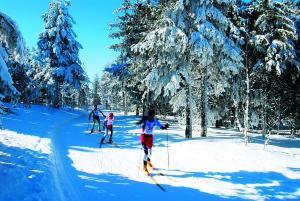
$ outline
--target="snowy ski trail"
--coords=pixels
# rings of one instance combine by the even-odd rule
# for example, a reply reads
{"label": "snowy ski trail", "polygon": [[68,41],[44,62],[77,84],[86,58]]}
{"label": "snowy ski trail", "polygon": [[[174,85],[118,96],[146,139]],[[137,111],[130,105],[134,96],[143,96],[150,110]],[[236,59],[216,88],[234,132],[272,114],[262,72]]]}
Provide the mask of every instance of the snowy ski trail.
{"label": "snowy ski trail", "polygon": [[[52,132],[53,152],[57,174],[56,179],[63,198],[66,200],[74,200],[101,199],[118,200],[125,197],[129,200],[138,200],[143,199],[143,195],[134,193],[141,190],[152,191],[160,191],[149,178],[139,175],[137,165],[141,165],[143,152],[140,148],[139,139],[139,128],[137,133],[126,134],[129,132],[124,125],[115,125],[114,140],[117,145],[109,144],[103,144],[102,148],[98,148],[99,142],[103,134],[85,135],[83,131],[84,125],[86,120],[86,116],[80,116],[64,122],[57,126]],[[104,181],[110,183],[115,183],[115,185],[120,185],[120,181],[127,180],[126,177],[131,178],[138,183],[132,188],[131,192],[136,194],[127,193],[112,188],[108,185],[100,186],[103,179],[103,174],[109,174],[112,181]],[[153,177],[159,185],[163,185],[167,183],[166,179],[154,172]],[[88,180],[99,181],[99,186],[92,186]],[[78,170],[92,174],[88,176],[76,174]],[[129,117],[120,117],[119,122],[126,121]],[[132,122],[137,121],[138,117],[133,117]],[[117,177],[115,182],[114,174]],[[122,185],[126,186],[127,181]],[[84,153],[85,149],[89,153]],[[136,127],[133,123],[131,126]],[[76,144],[79,146],[74,146]]]}
{"label": "snowy ski trail", "polygon": [[53,173],[54,175],[54,180],[56,185],[59,192],[60,199],[63,201],[71,200],[68,198],[73,198],[71,199],[75,201],[79,201],[81,200],[73,186],[71,177],[67,171],[66,170],[65,165],[60,152],[58,145],[62,131],[63,128],[67,126],[74,121],[74,120],[79,119],[86,115],[87,114],[83,114],[78,117],[72,118],[64,121],[58,125],[53,129],[49,131],[49,135],[52,140],[52,161],[54,165]]}
{"label": "snowy ski trail", "polygon": [[[58,172],[64,176],[60,179],[65,180],[61,184],[68,199],[77,200],[154,200],[169,200],[173,193],[177,193],[176,200],[193,200],[199,195],[208,200],[225,200],[236,199],[236,195],[242,196],[237,200],[246,200],[250,199],[265,200],[256,188],[270,186],[277,186],[276,182],[246,185],[236,185],[227,180],[232,176],[226,176],[226,172],[237,172],[244,170],[241,174],[250,180],[261,181],[261,175],[251,173],[253,169],[264,171],[282,171],[300,179],[300,175],[283,167],[284,163],[273,161],[271,168],[253,153],[258,153],[266,157],[271,156],[269,152],[258,147],[244,146],[242,140],[237,136],[220,141],[216,141],[213,137],[200,140],[201,145],[206,147],[199,146],[199,141],[196,137],[188,143],[173,131],[156,130],[155,145],[153,149],[152,160],[158,171],[153,171],[150,178],[139,172],[142,162],[143,151],[140,147],[139,138],[140,129],[134,123],[140,118],[118,115],[114,128],[114,141],[119,147],[109,144],[103,144],[99,150],[98,146],[103,134],[85,135],[84,131],[86,116],[81,116],[63,124],[56,129],[54,142],[58,156]],[[167,161],[166,132],[172,136],[169,145],[170,163],[168,168]],[[231,153],[241,153],[235,156]],[[247,161],[242,157],[248,156]],[[223,151],[230,148],[230,152]],[[160,175],[160,171],[167,176]],[[295,164],[290,161],[291,166]]]}
{"label": "snowy ski trail", "polygon": [[[136,116],[124,116],[119,113],[115,113],[114,135],[113,140],[118,146],[106,143],[99,149],[99,144],[104,133],[86,135],[88,116],[81,111],[72,111],[56,110],[40,107],[35,107],[31,109],[18,109],[19,115],[10,115],[2,117],[6,130],[0,132],[0,168],[4,168],[0,175],[0,188],[0,201],[8,200],[12,201],[27,200],[57,200],[70,201],[105,200],[112,201],[127,200],[134,201],[199,200],[220,201],[227,200],[292,201],[300,199],[300,162],[298,157],[300,153],[300,139],[289,139],[279,136],[272,136],[269,145],[265,147],[259,135],[251,135],[251,141],[246,148],[241,135],[237,132],[223,129],[209,129],[209,136],[205,138],[199,138],[195,132],[193,139],[188,140],[184,139],[184,131],[172,124],[169,130],[155,130],[154,145],[152,153],[152,162],[157,171],[150,171],[154,179],[165,191],[161,190],[155,183],[141,171],[143,154],[139,139],[141,129],[135,124],[141,118]],[[168,134],[168,148],[166,139]],[[103,126],[103,117],[100,122]]]}

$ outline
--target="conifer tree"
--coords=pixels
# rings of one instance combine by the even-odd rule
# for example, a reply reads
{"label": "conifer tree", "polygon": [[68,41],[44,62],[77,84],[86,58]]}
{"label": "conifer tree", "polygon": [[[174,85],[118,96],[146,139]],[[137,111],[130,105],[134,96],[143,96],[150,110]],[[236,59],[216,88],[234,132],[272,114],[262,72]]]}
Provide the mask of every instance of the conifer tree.
{"label": "conifer tree", "polygon": [[[234,31],[234,27],[222,12],[226,13],[226,9],[232,2],[219,6],[224,2],[212,1],[178,1],[168,4],[168,6],[155,24],[154,30],[149,32],[143,40],[138,44],[134,48],[142,54],[140,63],[145,63],[150,66],[146,80],[150,88],[158,95],[164,90],[166,94],[175,95],[181,87],[183,82],[185,93],[181,93],[186,97],[187,123],[186,137],[191,137],[189,126],[191,103],[194,102],[201,114],[200,117],[201,135],[206,136],[208,121],[207,122],[208,106],[208,87],[215,90],[215,93],[221,94],[221,93],[227,85],[226,81],[231,73],[237,73],[239,68],[242,66],[240,54],[240,50],[227,35],[227,30]],[[193,94],[194,99],[191,92],[192,87],[197,88]],[[219,8],[225,9],[220,12]],[[197,82],[201,85],[194,84]]]}
{"label": "conifer tree", "polygon": [[280,2],[271,0],[256,0],[251,3],[247,9],[249,21],[248,19],[248,24],[250,36],[250,41],[252,58],[251,59],[253,63],[252,72],[255,76],[255,81],[253,84],[253,102],[256,102],[255,114],[260,120],[260,124],[265,133],[268,129],[272,129],[275,125],[279,123],[280,115],[280,106],[282,103],[280,92],[280,76],[286,69],[295,56],[295,50],[293,44],[290,42],[296,39],[296,31],[293,22],[290,18],[294,11],[284,2]]}
{"label": "conifer tree", "polygon": [[117,22],[110,25],[111,29],[115,32],[110,33],[110,37],[114,39],[118,39],[121,41],[119,44],[115,44],[110,47],[116,51],[120,52],[119,58],[116,65],[120,65],[119,64],[123,66],[123,68],[118,69],[118,77],[120,81],[122,84],[122,88],[123,106],[124,114],[127,115],[128,111],[128,106],[127,108],[128,102],[128,96],[126,90],[128,82],[128,77],[126,74],[127,63],[129,59],[130,51],[130,47],[132,43],[133,37],[131,33],[132,33],[132,27],[133,25],[131,23],[132,21],[130,12],[132,12],[132,6],[130,2],[130,0],[124,0],[120,8],[115,11],[115,13],[119,15],[116,17],[117,21]]}
{"label": "conifer tree", "polygon": [[5,98],[3,97],[9,96],[13,97],[18,96],[19,93],[13,85],[12,78],[8,70],[9,55],[11,55],[15,61],[22,63],[24,58],[25,47],[25,43],[16,23],[8,16],[0,11],[0,99]]}
{"label": "conifer tree", "polygon": [[93,83],[92,88],[92,95],[91,93],[92,99],[92,104],[95,105],[99,105],[101,104],[100,91],[100,82],[99,77],[96,73]]}
{"label": "conifer tree", "polygon": [[50,4],[48,12],[43,16],[45,24],[44,31],[40,34],[38,43],[39,59],[41,66],[43,66],[41,74],[45,81],[50,87],[49,92],[52,105],[57,108],[61,106],[61,86],[68,83],[71,87],[79,90],[81,83],[86,80],[86,76],[81,64],[81,62],[78,56],[79,51],[82,47],[79,42],[76,41],[76,35],[73,30],[72,27],[75,22],[69,13],[68,8],[70,6],[70,2],[66,0],[53,0]]}
{"label": "conifer tree", "polygon": [[82,84],[78,95],[78,106],[81,107],[87,108],[89,104],[89,101],[90,91],[89,87],[87,83],[83,83],[85,84]]}

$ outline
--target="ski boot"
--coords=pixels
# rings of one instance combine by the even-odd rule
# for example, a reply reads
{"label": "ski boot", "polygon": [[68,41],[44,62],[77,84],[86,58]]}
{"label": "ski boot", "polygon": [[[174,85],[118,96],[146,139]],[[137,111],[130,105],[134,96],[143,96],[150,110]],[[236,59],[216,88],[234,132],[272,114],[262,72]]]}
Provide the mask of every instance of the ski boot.
{"label": "ski boot", "polygon": [[100,148],[104,142],[105,138],[102,138],[100,142]]}
{"label": "ski boot", "polygon": [[152,164],[148,158],[147,165],[151,170],[155,170],[154,166]]}
{"label": "ski boot", "polygon": [[113,143],[113,142],[111,138],[109,140],[110,145],[111,144]]}
{"label": "ski boot", "polygon": [[148,177],[150,175],[149,170],[148,172],[147,166],[144,165],[143,169],[144,175],[145,173]]}

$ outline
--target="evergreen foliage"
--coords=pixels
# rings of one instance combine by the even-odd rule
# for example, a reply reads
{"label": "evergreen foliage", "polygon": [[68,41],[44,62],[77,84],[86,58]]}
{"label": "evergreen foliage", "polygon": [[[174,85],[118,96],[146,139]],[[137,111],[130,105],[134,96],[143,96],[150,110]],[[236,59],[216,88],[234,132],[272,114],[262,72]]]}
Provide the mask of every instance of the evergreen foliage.
{"label": "evergreen foliage", "polygon": [[68,8],[70,6],[70,2],[66,0],[62,1],[53,0],[50,4],[48,12],[43,16],[45,24],[45,30],[39,35],[38,47],[39,55],[38,59],[42,68],[40,75],[47,85],[48,96],[50,97],[50,103],[55,107],[60,107],[61,103],[61,89],[63,85],[68,84],[71,88],[79,90],[81,85],[87,80],[84,69],[82,68],[80,59],[78,58],[79,51],[82,47],[80,43],[76,41],[76,35],[73,30],[72,27],[75,22],[69,13]]}
{"label": "evergreen foliage", "polygon": [[131,105],[141,106],[145,108],[154,107],[159,110],[172,106],[173,110],[163,109],[168,114],[175,113],[186,127],[186,137],[191,137],[191,130],[200,129],[202,136],[206,136],[207,126],[235,126],[245,130],[245,142],[247,143],[247,129],[261,129],[265,132],[269,129],[277,129],[287,118],[295,128],[299,123],[299,113],[296,101],[298,101],[299,69],[299,2],[295,1],[255,0],[248,3],[238,0],[214,1],[208,0],[200,1],[160,0],[155,3],[148,1],[137,1],[131,5],[129,1],[124,1],[120,10],[127,10],[124,16],[118,18],[120,23],[114,25],[120,31],[111,35],[121,41],[112,48],[120,50],[121,54],[117,64],[105,73],[106,80],[109,76],[115,76],[120,85],[116,84],[121,91],[124,82],[126,82],[126,92]]}

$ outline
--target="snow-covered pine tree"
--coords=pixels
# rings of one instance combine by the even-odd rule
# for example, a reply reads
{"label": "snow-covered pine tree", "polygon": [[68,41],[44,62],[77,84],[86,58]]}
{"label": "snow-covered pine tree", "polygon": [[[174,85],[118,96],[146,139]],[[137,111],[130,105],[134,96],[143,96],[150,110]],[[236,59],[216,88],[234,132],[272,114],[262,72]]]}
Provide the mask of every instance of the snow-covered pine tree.
{"label": "snow-covered pine tree", "polygon": [[[208,108],[207,104],[208,100],[208,93],[221,94],[224,89],[228,85],[226,81],[231,73],[237,73],[242,64],[242,59],[240,55],[240,50],[235,44],[227,35],[228,30],[234,31],[233,25],[218,8],[223,8],[222,12],[226,13],[226,7],[234,2],[212,1],[206,1],[176,1],[173,5],[169,3],[168,7],[156,24],[156,29],[149,32],[142,42],[134,47],[149,60],[147,59],[140,63],[145,63],[151,67],[148,75],[146,79],[150,88],[158,94],[163,90],[168,94],[175,95],[180,88],[181,83],[183,83],[185,91],[182,96],[178,96],[178,100],[182,100],[185,96],[186,109],[191,108],[192,97],[191,92],[192,87],[196,88],[193,94],[194,97],[200,99],[197,106],[201,113],[200,117],[201,121],[201,135],[206,136],[208,122],[207,121]],[[200,86],[192,83],[200,80]],[[208,91],[208,86],[214,90]],[[183,101],[174,101],[178,103]],[[201,91],[200,95],[197,91]],[[187,127],[189,124],[187,119]],[[186,111],[189,117],[188,111]]]}
{"label": "snow-covered pine tree", "polygon": [[238,34],[238,30],[227,16],[228,9],[236,2],[234,1],[223,1],[211,1],[195,2],[192,6],[192,11],[196,14],[194,18],[196,25],[192,34],[192,43],[194,47],[192,53],[193,59],[199,62],[195,69],[195,71],[201,79],[200,89],[200,100],[199,104],[201,116],[201,136],[206,136],[208,123],[207,121],[208,113],[208,100],[211,95],[218,96],[222,95],[230,86],[228,81],[230,77],[239,73],[243,66],[241,52],[239,45],[232,36]]}
{"label": "snow-covered pine tree", "polygon": [[10,74],[8,70],[7,64],[8,60],[8,56],[7,52],[3,43],[1,44],[0,45],[0,75],[1,73],[0,82],[0,99],[2,99],[6,97],[7,96],[13,96],[19,93],[17,91],[16,89],[13,85],[13,82]]}
{"label": "snow-covered pine tree", "polygon": [[32,50],[28,52],[28,60],[27,62],[30,67],[29,71],[27,73],[31,80],[30,86],[31,90],[31,95],[29,99],[30,99],[31,103],[40,104],[44,104],[45,102],[46,97],[42,97],[41,91],[42,91],[41,87],[44,86],[43,81],[43,79],[39,76],[41,71],[38,60],[38,53],[36,49],[34,47]]}
{"label": "snow-covered pine tree", "polygon": [[16,23],[8,16],[0,11],[0,99],[1,99],[7,96],[17,96],[19,93],[13,85],[13,82],[10,74],[8,71],[7,63],[9,58],[10,53],[14,59],[19,62],[23,61],[25,49],[25,43]]}
{"label": "snow-covered pine tree", "polygon": [[292,17],[293,22],[294,22],[297,34],[297,39],[294,43],[294,46],[296,55],[294,59],[287,67],[287,69],[283,73],[281,79],[282,94],[281,101],[282,99],[281,113],[283,117],[289,125],[292,132],[295,132],[295,130],[300,129],[300,107],[298,103],[300,100],[300,87],[299,89],[300,83],[300,1],[284,1],[295,11]]}
{"label": "snow-covered pine tree", "polygon": [[130,2],[130,0],[124,0],[120,8],[119,8],[114,12],[117,16],[116,17],[116,23],[113,23],[109,25],[111,30],[113,31],[110,35],[111,38],[116,39],[120,39],[120,42],[116,44],[110,46],[110,48],[116,51],[120,52],[122,58],[127,56],[129,52],[128,44],[130,44],[132,39],[130,34],[131,28],[130,21],[131,23],[131,16],[130,12],[132,12],[132,6]]}
{"label": "snow-covered pine tree", "polygon": [[[153,21],[156,17],[153,13],[153,3],[149,1],[136,1],[136,3],[130,6],[130,1],[124,1],[122,8],[118,10],[121,17],[118,17],[118,22],[112,25],[113,29],[114,28],[118,30],[110,36],[121,39],[121,43],[111,47],[119,47],[115,49],[117,49],[121,52],[120,57],[114,66],[122,66],[125,68],[118,68],[118,71],[114,71],[114,76],[117,76],[122,83],[123,89],[123,108],[128,108],[125,106],[130,105],[127,99],[131,99],[132,103],[136,104],[135,109],[139,107],[140,98],[144,92],[145,86],[140,81],[144,74],[144,72],[140,67],[138,71],[135,71],[137,63],[134,60],[136,56],[135,54],[129,47],[138,42],[142,37],[145,32],[151,28],[149,21]],[[148,106],[143,108],[143,114],[147,113],[146,109],[149,105],[149,99],[143,98],[143,106]]]}
{"label": "snow-covered pine tree", "polygon": [[249,24],[251,33],[252,34],[251,43],[254,45],[261,56],[255,64],[256,68],[260,68],[262,67],[270,71],[273,67],[279,75],[286,68],[286,64],[293,59],[295,55],[295,51],[293,46],[290,42],[290,40],[295,40],[297,37],[295,28],[293,22],[290,18],[293,12],[286,4],[273,0],[256,0],[248,7],[249,15],[252,15],[251,20],[254,24]]}
{"label": "snow-covered pine tree", "polygon": [[[32,80],[29,74],[31,70],[31,66],[29,64],[27,58],[24,63],[20,63],[14,60],[12,56],[13,55],[10,55],[8,64],[9,68],[10,75],[12,76],[13,84],[14,82],[14,87],[18,90],[19,94],[19,99],[18,101],[26,105],[30,104],[33,91]],[[26,57],[28,58],[28,53]]]}
{"label": "snow-covered pine tree", "polygon": [[96,74],[92,85],[92,94],[91,92],[92,100],[92,104],[95,105],[99,105],[101,104],[100,91],[100,80],[98,74]]}
{"label": "snow-covered pine tree", "polygon": [[[172,103],[177,106],[173,108],[177,111],[181,106],[187,109],[186,137],[189,138],[192,136],[192,125],[190,119],[191,108],[190,101],[190,79],[185,64],[185,53],[187,45],[187,39],[183,31],[177,27],[177,20],[174,13],[174,18],[172,18],[171,14],[176,5],[175,1],[171,2],[170,0],[167,6],[165,0],[158,3],[158,7],[154,7],[152,12],[156,14],[157,18],[148,21],[149,30],[143,34],[147,35],[137,44],[133,46],[133,50],[135,50],[137,54],[134,67],[133,72],[143,72],[142,81],[146,87],[144,94],[144,98],[149,102],[149,99],[154,101],[164,93],[167,96],[173,96],[174,97]],[[178,93],[184,96],[175,96],[180,88],[180,84],[184,86],[184,89],[182,93]],[[176,101],[183,98],[183,106],[182,101]]]}
{"label": "snow-covered pine tree", "polygon": [[113,76],[108,69],[112,67],[111,66],[107,66],[105,71],[104,71],[100,81],[100,92],[103,98],[103,105],[104,103],[106,109],[117,109],[122,108],[123,104],[122,87],[121,83],[116,76]]}
{"label": "snow-covered pine tree", "polygon": [[110,97],[111,91],[110,84],[111,78],[112,78],[110,73],[105,71],[104,71],[100,79],[100,94],[102,94],[103,100],[103,104],[105,107],[105,109],[107,109],[111,108],[111,101]]}
{"label": "snow-covered pine tree", "polygon": [[80,84],[86,80],[86,76],[81,64],[81,62],[78,56],[79,51],[82,47],[79,42],[76,41],[76,35],[73,30],[72,27],[75,22],[69,13],[68,8],[70,5],[70,1],[66,0],[53,0],[50,4],[48,12],[43,16],[45,24],[44,31],[39,36],[38,46],[39,56],[39,60],[41,64],[43,77],[50,86],[51,90],[49,94],[51,98],[51,104],[56,108],[60,107],[61,102],[60,98],[61,94],[60,90],[62,85],[67,83],[72,87],[76,89],[80,89]]}
{"label": "snow-covered pine tree", "polygon": [[254,85],[257,87],[252,89],[254,89],[257,101],[264,100],[259,104],[257,106],[257,113],[260,117],[263,130],[272,129],[278,122],[281,114],[277,112],[280,110],[281,100],[278,88],[280,87],[279,77],[286,68],[288,64],[292,61],[295,56],[295,51],[291,41],[296,40],[296,31],[293,22],[290,18],[293,12],[287,5],[285,2],[281,2],[270,0],[257,0],[252,2],[247,9],[248,15],[248,25],[250,34],[250,39],[253,68],[253,72],[256,78]]}
{"label": "snow-covered pine tree", "polygon": [[[237,0],[236,4],[230,5],[228,13],[228,17],[233,24],[237,27],[238,31],[229,34],[230,38],[236,42],[240,46],[242,50],[242,54],[244,58],[244,70],[242,70],[237,74],[232,77],[231,82],[231,91],[230,96],[231,94],[232,108],[233,106],[232,112],[234,116],[234,124],[237,129],[242,130],[248,126],[244,123],[249,121],[246,119],[248,116],[249,106],[248,108],[250,102],[249,97],[249,91],[247,87],[249,87],[247,80],[247,73],[249,74],[247,67],[249,63],[247,51],[247,36],[247,31],[245,25],[245,19],[243,15],[242,11],[244,7],[244,2],[241,0]],[[247,139],[247,133],[244,138]]]}
{"label": "snow-covered pine tree", "polygon": [[[148,108],[152,105],[153,101],[151,98],[151,92],[149,91],[143,78],[147,76],[149,71],[149,67],[143,63],[138,61],[142,61],[137,57],[142,56],[137,53],[133,51],[130,51],[128,65],[128,70],[130,75],[128,81],[128,88],[131,92],[134,91],[134,93],[131,93],[131,97],[135,100],[134,102],[138,105],[142,105],[143,111],[143,115],[147,115]],[[131,46],[137,44],[144,36],[146,34],[151,30],[157,19],[159,15],[160,15],[156,6],[154,6],[152,2],[148,1],[137,1],[133,6],[132,17],[131,15],[132,23],[131,21],[132,27],[132,35],[133,40]]]}
{"label": "snow-covered pine tree", "polygon": [[83,83],[81,86],[78,96],[78,106],[82,108],[87,108],[89,105],[90,92],[89,85],[87,83]]}
{"label": "snow-covered pine tree", "polygon": [[[139,66],[136,60],[137,54],[129,49],[129,54],[127,55],[127,59],[129,75],[127,84],[128,94],[132,102],[135,106],[136,113],[137,115],[142,107],[143,115],[146,115],[148,108],[150,104],[150,99],[143,98],[143,94],[148,89],[142,81],[142,78],[146,75],[144,70],[146,66],[144,65]],[[148,32],[151,28],[151,24],[157,18],[154,12],[155,9],[150,2],[137,1],[132,5],[131,23],[130,21],[131,27],[131,46],[138,43],[142,38],[144,34]]]}
{"label": "snow-covered pine tree", "polygon": [[233,76],[231,87],[232,93],[231,92],[233,102],[235,121],[235,125],[239,130],[243,130],[245,143],[247,144],[248,142],[249,117],[250,109],[251,98],[250,94],[251,90],[251,59],[252,57],[251,50],[249,47],[250,34],[248,28],[248,21],[247,16],[244,11],[248,4],[240,0],[237,0],[235,5],[232,5],[229,10],[228,16],[233,24],[239,29],[231,35],[230,33],[230,38],[236,42],[242,50],[243,62],[244,63],[243,68],[240,73]]}
{"label": "snow-covered pine tree", "polygon": [[[130,47],[134,39],[133,40],[132,24],[132,20],[131,16],[132,10],[132,6],[130,2],[130,0],[124,0],[120,8],[115,11],[115,12],[118,16],[116,17],[117,21],[116,23],[110,24],[110,28],[113,29],[113,33],[110,34],[110,37],[114,39],[119,39],[120,43],[112,45],[110,48],[116,51],[120,52],[119,61],[118,63],[122,64],[126,63],[129,59],[130,51],[129,47]],[[128,78],[125,72],[123,74],[122,71],[123,70],[126,71],[126,69],[122,69],[121,71],[118,72],[118,77],[120,81],[121,83],[122,81],[122,88],[123,106],[124,114],[127,115],[128,113],[127,101],[128,97],[126,90],[127,82],[128,82]]]}

